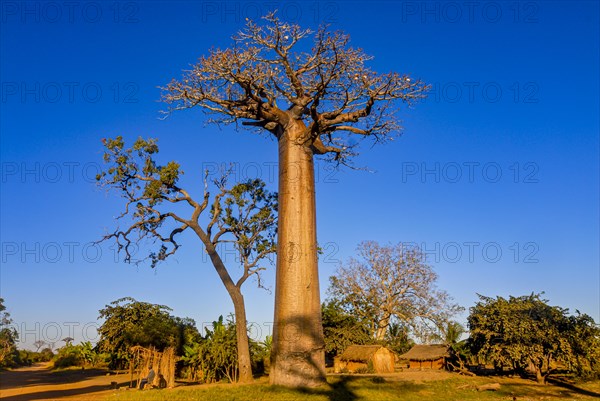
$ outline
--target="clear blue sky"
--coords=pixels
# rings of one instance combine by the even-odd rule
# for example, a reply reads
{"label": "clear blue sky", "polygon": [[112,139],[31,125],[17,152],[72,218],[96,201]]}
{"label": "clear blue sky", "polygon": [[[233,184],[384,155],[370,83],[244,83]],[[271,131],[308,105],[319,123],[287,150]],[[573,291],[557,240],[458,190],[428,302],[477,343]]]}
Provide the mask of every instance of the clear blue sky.
{"label": "clear blue sky", "polygon": [[[322,292],[338,263],[350,257],[359,241],[371,239],[384,243],[415,242],[424,247],[439,276],[439,285],[465,307],[473,306],[477,294],[508,296],[544,291],[552,304],[581,310],[600,322],[599,231],[599,11],[598,1],[468,2],[364,2],[309,1],[277,3],[282,16],[311,28],[324,21],[351,34],[353,44],[374,55],[374,70],[407,72],[434,85],[429,99],[402,113],[404,135],[390,145],[364,148],[356,163],[373,171],[333,170],[323,162],[317,163],[318,240],[325,249],[320,266]],[[219,163],[238,162],[238,177],[260,175],[275,190],[277,182],[272,173],[277,154],[275,141],[227,127],[205,126],[201,112],[184,111],[160,121],[160,87],[213,46],[226,47],[245,21],[267,11],[267,2],[5,2],[0,3],[1,159],[1,252],[0,291],[27,347],[37,339],[50,340],[71,336],[94,341],[97,310],[123,295],[172,307],[176,315],[194,318],[199,326],[233,310],[230,300],[195,238],[187,237],[178,256],[154,270],[124,264],[108,243],[97,249],[88,245],[112,228],[123,203],[116,196],[97,189],[93,179],[101,162],[101,138],[122,135],[130,140],[142,136],[158,137],[163,160],[177,159],[187,173],[183,182],[199,194],[198,172]],[[248,283],[245,289],[249,319],[262,328],[255,336],[265,336],[272,318],[273,295]],[[273,271],[266,273],[266,285],[274,286]]]}

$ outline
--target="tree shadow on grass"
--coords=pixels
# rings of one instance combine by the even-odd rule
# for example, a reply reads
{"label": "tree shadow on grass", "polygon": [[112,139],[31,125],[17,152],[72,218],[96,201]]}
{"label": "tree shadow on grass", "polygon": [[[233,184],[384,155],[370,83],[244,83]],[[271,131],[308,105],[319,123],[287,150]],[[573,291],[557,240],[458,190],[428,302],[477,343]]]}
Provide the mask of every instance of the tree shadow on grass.
{"label": "tree shadow on grass", "polygon": [[31,401],[43,399],[48,399],[61,398],[71,396],[87,394],[109,390],[109,386],[105,385],[95,385],[91,386],[71,389],[51,390],[32,393],[2,397],[2,401]]}
{"label": "tree shadow on grass", "polygon": [[[415,393],[427,388],[427,384],[419,383],[415,383],[411,381],[392,381],[380,376],[349,376],[341,375],[334,378],[330,376],[328,384],[317,388],[306,388],[294,390],[307,395],[319,395],[327,397],[331,401],[348,401],[367,400],[375,394],[383,399],[397,399],[399,394]],[[360,395],[355,392],[359,388],[364,394]]]}
{"label": "tree shadow on grass", "polygon": [[[497,392],[498,394],[502,394],[510,399],[511,398],[519,400],[524,398],[555,399],[559,400],[568,399],[576,399],[585,396],[597,398],[600,398],[600,394],[580,388],[568,383],[552,383],[550,382],[546,385],[540,385],[532,381],[531,383],[505,383]],[[563,391],[557,390],[557,388],[565,388]]]}
{"label": "tree shadow on grass", "polygon": [[562,380],[553,378],[548,378],[547,381],[552,384],[561,387],[565,388],[573,392],[578,394],[596,398],[600,398],[600,393],[595,392],[578,387],[571,383],[566,382]]}
{"label": "tree shadow on grass", "polygon": [[352,390],[349,385],[352,379],[348,377],[343,377],[339,380],[328,385],[324,385],[320,388],[301,388],[296,391],[304,394],[319,395],[324,395],[331,401],[355,401],[359,399],[357,395]]}
{"label": "tree shadow on grass", "polygon": [[103,376],[107,371],[99,369],[88,369],[84,370],[78,369],[73,369],[58,371],[47,369],[30,371],[26,370],[18,370],[2,372],[0,375],[0,387],[4,390],[15,388],[20,388],[33,386],[59,384],[73,383],[89,379],[98,376]]}

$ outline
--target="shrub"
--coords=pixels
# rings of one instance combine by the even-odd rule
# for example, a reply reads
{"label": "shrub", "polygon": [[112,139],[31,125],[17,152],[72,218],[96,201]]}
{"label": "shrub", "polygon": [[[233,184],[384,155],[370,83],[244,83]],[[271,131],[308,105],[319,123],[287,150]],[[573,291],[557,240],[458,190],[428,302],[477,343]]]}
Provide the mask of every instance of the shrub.
{"label": "shrub", "polygon": [[54,368],[65,368],[73,366],[82,366],[84,361],[81,356],[81,345],[76,346],[68,344],[63,347],[59,349],[57,354],[54,358]]}

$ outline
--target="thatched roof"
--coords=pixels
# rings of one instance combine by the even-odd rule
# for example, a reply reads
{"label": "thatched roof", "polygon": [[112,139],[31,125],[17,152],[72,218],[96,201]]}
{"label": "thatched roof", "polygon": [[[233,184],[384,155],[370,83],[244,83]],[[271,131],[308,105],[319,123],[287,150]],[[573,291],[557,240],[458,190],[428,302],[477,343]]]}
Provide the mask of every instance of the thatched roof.
{"label": "thatched roof", "polygon": [[436,360],[440,358],[449,356],[448,350],[448,346],[444,345],[416,345],[407,352],[399,356],[400,359],[405,359],[419,361],[425,361]]}
{"label": "thatched roof", "polygon": [[340,356],[340,360],[347,361],[366,362],[370,360],[376,352],[381,349],[385,349],[385,347],[378,345],[350,345]]}

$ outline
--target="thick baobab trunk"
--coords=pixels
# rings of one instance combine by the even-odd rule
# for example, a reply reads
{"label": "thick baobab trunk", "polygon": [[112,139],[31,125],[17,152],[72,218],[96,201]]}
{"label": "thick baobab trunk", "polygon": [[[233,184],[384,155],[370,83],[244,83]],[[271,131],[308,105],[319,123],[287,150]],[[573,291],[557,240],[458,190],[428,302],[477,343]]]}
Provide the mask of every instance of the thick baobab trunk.
{"label": "thick baobab trunk", "polygon": [[294,122],[279,137],[279,199],[278,252],[277,257],[273,345],[271,360],[270,380],[272,384],[294,387],[315,386],[325,382],[324,344],[319,287],[316,233],[316,214],[313,151],[302,140],[302,136],[305,131],[304,123]]}

